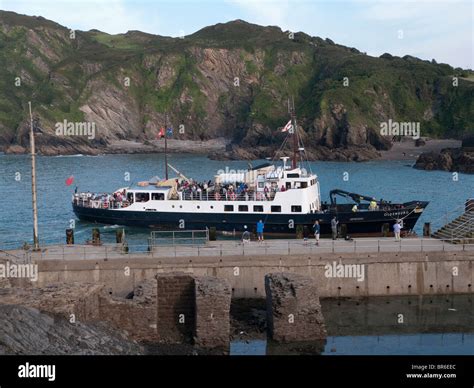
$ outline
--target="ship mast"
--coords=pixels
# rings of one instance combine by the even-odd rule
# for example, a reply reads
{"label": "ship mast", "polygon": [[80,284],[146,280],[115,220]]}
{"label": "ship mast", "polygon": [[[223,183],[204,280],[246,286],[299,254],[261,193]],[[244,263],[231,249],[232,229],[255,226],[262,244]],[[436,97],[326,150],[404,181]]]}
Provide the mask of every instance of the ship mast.
{"label": "ship mast", "polygon": [[34,131],[32,109],[31,102],[28,102],[29,106],[30,122],[30,140],[31,162],[31,177],[32,197],[33,219],[33,251],[39,251],[38,223],[37,201],[36,178],[36,167],[35,158],[36,154],[35,149],[35,144]]}
{"label": "ship mast", "polygon": [[296,117],[294,105],[294,99],[292,98],[290,104],[290,99],[288,99],[288,108],[291,118],[291,120],[292,126],[290,130],[292,134],[293,142],[293,148],[292,165],[292,169],[293,169],[297,168],[297,153],[298,147],[297,134],[297,130]]}
{"label": "ship mast", "polygon": [[165,179],[168,180],[168,167],[167,148],[167,113],[165,113],[165,126],[164,130],[165,146]]}

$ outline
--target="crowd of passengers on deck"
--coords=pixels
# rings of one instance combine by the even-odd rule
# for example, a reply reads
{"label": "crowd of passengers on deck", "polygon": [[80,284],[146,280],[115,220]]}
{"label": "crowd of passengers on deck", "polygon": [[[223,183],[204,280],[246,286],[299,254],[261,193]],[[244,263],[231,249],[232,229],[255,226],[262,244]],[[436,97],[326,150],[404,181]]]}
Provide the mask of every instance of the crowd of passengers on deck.
{"label": "crowd of passengers on deck", "polygon": [[256,191],[243,182],[231,183],[224,184],[214,183],[209,180],[208,182],[196,182],[192,181],[177,182],[177,186],[178,190],[181,194],[181,198],[185,200],[237,200],[241,201],[258,200],[273,200],[277,191],[286,191],[285,185],[280,188],[276,185],[265,184],[262,191]]}

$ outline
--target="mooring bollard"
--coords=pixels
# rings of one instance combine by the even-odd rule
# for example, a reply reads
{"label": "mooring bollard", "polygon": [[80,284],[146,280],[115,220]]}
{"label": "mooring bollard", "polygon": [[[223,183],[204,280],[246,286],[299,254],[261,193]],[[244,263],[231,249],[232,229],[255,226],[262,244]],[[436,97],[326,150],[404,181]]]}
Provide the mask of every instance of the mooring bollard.
{"label": "mooring bollard", "polygon": [[99,245],[100,243],[100,230],[97,228],[93,228],[92,231],[92,243],[95,245]]}
{"label": "mooring bollard", "polygon": [[117,229],[116,232],[116,243],[118,244],[122,244],[124,241],[124,237],[123,239],[124,233],[124,229]]}
{"label": "mooring bollard", "polygon": [[209,230],[209,240],[212,241],[216,241],[216,227],[210,227]]}
{"label": "mooring bollard", "polygon": [[69,245],[73,245],[74,243],[74,230],[70,228],[66,229],[66,244]]}
{"label": "mooring bollard", "polygon": [[431,227],[430,222],[425,222],[423,229],[423,236],[426,237],[430,237],[431,235]]}

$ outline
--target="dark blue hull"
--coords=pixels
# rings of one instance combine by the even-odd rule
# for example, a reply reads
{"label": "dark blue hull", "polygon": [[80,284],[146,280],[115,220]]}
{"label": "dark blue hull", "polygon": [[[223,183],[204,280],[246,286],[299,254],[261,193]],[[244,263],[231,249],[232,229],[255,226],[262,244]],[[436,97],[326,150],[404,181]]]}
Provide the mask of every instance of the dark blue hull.
{"label": "dark blue hull", "polygon": [[215,227],[217,231],[240,232],[247,230],[254,231],[257,222],[261,219],[265,224],[265,233],[286,234],[295,235],[298,227],[305,226],[311,228],[315,220],[319,220],[321,227],[321,235],[331,235],[330,223],[333,216],[337,216],[342,234],[346,233],[352,236],[382,236],[384,229],[392,233],[392,226],[397,219],[403,219],[404,231],[412,230],[421,214],[420,210],[414,211],[416,207],[421,210],[427,206],[428,202],[411,202],[404,205],[404,209],[369,211],[362,211],[355,213],[346,210],[347,208],[332,209],[322,213],[298,214],[291,215],[285,214],[190,213],[175,213],[146,211],[128,211],[108,209],[98,209],[73,205],[74,212],[80,220],[97,223],[167,230],[192,229],[198,230]]}

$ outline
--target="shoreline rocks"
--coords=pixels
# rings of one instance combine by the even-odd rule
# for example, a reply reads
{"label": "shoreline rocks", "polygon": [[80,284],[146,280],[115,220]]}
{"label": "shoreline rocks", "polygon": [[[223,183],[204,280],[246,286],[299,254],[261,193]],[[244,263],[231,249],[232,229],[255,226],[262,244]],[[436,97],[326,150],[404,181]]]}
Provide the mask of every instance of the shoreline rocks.
{"label": "shoreline rocks", "polygon": [[458,172],[470,174],[474,174],[474,150],[463,148],[447,148],[438,153],[434,152],[429,152],[421,154],[413,167],[417,169],[430,171],[435,170],[439,170],[453,172]]}

